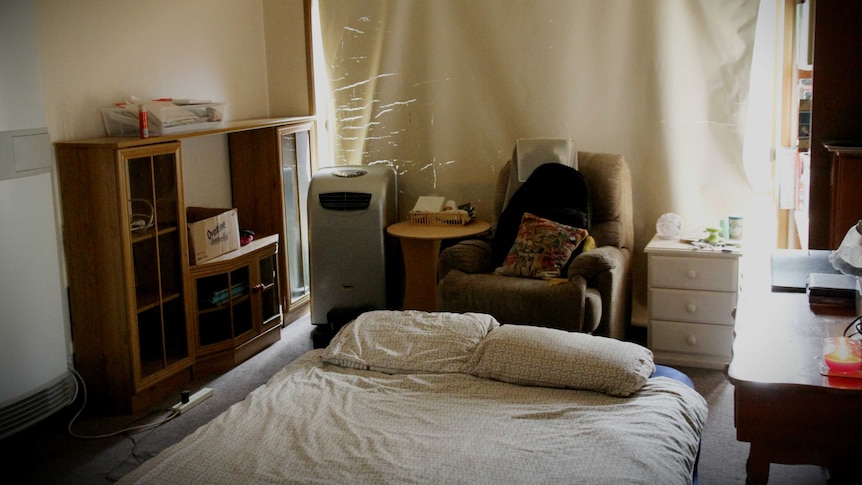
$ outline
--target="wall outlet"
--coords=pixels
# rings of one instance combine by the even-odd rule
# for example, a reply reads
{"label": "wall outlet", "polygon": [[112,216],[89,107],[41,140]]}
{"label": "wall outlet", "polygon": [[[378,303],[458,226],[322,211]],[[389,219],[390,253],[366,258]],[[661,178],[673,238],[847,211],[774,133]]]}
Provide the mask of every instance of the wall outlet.
{"label": "wall outlet", "polygon": [[209,388],[203,388],[189,397],[189,401],[186,403],[179,402],[172,407],[172,410],[176,411],[179,416],[209,398],[213,395],[213,389]]}

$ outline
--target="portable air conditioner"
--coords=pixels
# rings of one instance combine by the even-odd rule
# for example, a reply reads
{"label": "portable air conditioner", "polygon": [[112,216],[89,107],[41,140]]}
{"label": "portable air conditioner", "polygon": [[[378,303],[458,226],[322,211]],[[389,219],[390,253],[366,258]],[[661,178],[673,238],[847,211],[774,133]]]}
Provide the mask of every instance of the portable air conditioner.
{"label": "portable air conditioner", "polygon": [[316,325],[332,324],[333,314],[350,315],[369,309],[390,309],[400,306],[399,292],[400,282],[395,272],[400,260],[397,243],[386,232],[386,227],[397,222],[397,176],[393,167],[380,165],[350,166],[324,168],[315,173],[310,183],[308,204],[309,220],[311,307],[311,322]]}

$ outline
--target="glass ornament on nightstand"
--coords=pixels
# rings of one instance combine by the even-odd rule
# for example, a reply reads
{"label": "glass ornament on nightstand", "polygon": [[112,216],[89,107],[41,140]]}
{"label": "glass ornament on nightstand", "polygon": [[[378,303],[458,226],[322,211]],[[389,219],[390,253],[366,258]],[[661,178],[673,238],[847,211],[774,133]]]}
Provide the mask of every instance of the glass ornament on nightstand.
{"label": "glass ornament on nightstand", "polygon": [[662,239],[673,240],[679,240],[682,234],[683,224],[681,216],[673,212],[669,213],[665,213],[658,218],[656,225],[657,236]]}

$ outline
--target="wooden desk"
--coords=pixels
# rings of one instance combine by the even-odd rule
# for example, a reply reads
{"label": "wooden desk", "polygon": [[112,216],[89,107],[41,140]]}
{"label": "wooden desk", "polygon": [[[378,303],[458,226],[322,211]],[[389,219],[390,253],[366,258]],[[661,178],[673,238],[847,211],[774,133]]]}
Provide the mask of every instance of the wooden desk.
{"label": "wooden desk", "polygon": [[436,297],[437,275],[437,266],[441,242],[444,239],[463,238],[482,234],[490,229],[490,222],[475,220],[466,225],[460,226],[448,226],[420,225],[409,222],[400,222],[387,227],[387,233],[400,238],[405,266],[405,291],[403,308],[427,311],[436,311],[437,307]]}
{"label": "wooden desk", "polygon": [[734,386],[734,411],[737,439],[751,443],[747,466],[748,482],[756,484],[768,483],[770,463],[821,465],[837,471],[856,462],[862,425],[857,415],[862,408],[862,379],[821,376],[823,338],[841,335],[856,315],[852,308],[825,308],[812,312],[805,293],[775,293],[755,291],[743,294],[737,311],[732,360],[726,370],[727,377]]}

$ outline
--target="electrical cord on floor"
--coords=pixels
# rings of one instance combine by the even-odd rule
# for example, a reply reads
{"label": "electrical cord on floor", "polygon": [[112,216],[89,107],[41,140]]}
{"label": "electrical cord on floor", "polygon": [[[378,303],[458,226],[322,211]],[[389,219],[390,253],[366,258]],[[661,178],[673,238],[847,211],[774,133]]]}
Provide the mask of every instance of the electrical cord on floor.
{"label": "electrical cord on floor", "polygon": [[131,448],[125,458],[117,463],[104,477],[111,482],[115,482],[128,473],[131,467],[134,468],[140,465],[157,454],[158,452],[153,452],[143,453],[139,452],[138,448],[148,436],[157,431],[158,427],[152,427],[141,435],[127,435],[126,437],[131,443]]}
{"label": "electrical cord on floor", "polygon": [[155,428],[168,422],[179,415],[179,411],[171,409],[167,410],[171,413],[163,419],[157,422],[123,428],[119,430],[108,433],[97,435],[82,435],[75,433],[72,429],[73,424],[83,411],[87,403],[87,392],[86,385],[81,375],[70,365],[69,369],[75,377],[75,392],[72,401],[76,400],[79,391],[82,391],[82,403],[80,408],[70,421],[67,427],[68,432],[71,436],[82,439],[100,439],[114,436],[132,431],[140,431]]}

